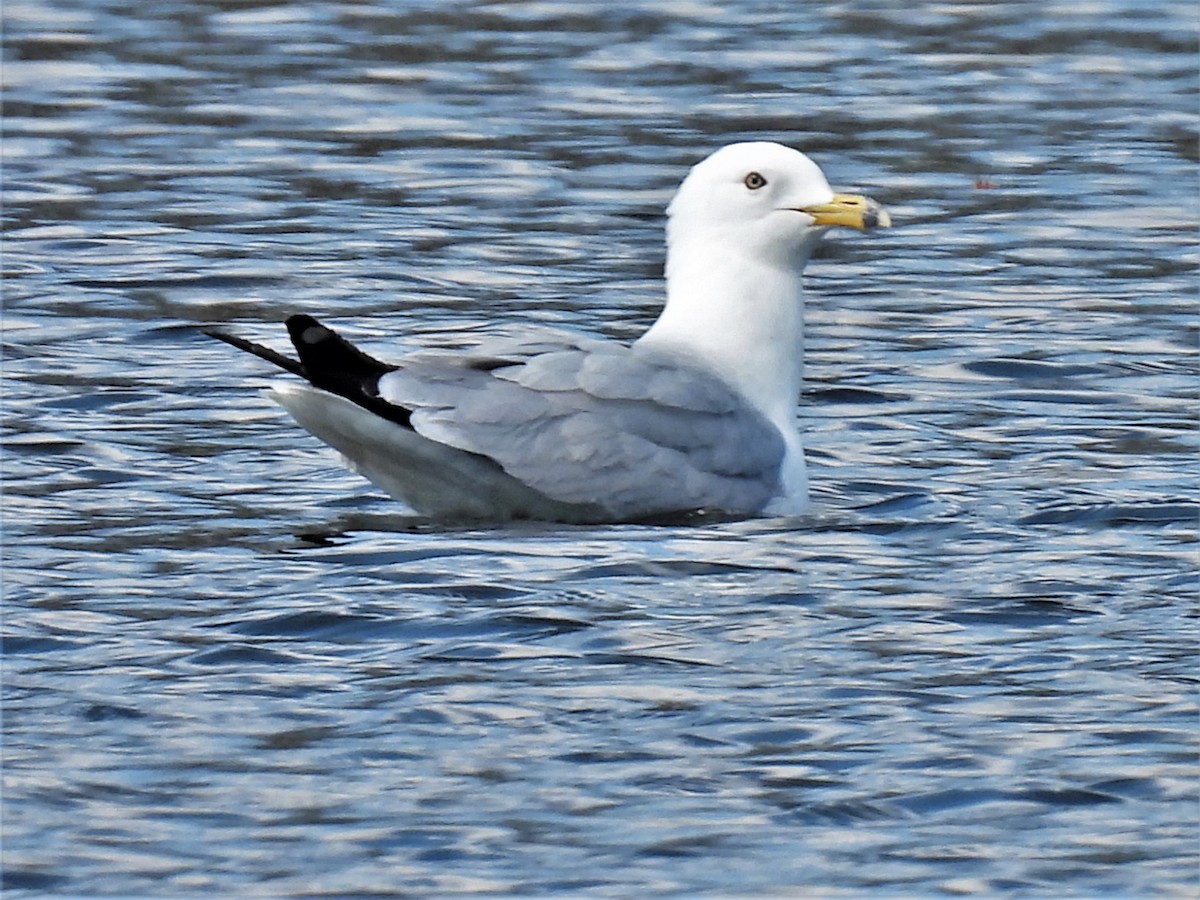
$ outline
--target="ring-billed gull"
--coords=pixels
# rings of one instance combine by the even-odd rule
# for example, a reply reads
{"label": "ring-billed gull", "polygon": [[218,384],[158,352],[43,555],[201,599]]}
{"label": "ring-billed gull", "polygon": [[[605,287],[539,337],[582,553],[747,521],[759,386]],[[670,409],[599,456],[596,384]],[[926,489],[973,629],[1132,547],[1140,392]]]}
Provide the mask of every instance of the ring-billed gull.
{"label": "ring-billed gull", "polygon": [[834,193],[818,166],[800,152],[775,143],[749,142],[725,146],[691,168],[667,210],[666,306],[654,324],[632,346],[562,333],[459,352],[423,352],[389,363],[370,357],[309,315],[291,315],[286,324],[300,360],[224,332],[209,333],[304,378],[308,384],[275,382],[268,393],[307,430],[342,453],[355,470],[420,513],[440,519],[501,521],[521,518],[578,522],[634,521],[698,511],[732,515],[794,515],[806,509],[808,489],[797,411],[802,375],[803,329],[802,272],[819,240],[832,225],[864,229],[891,224],[886,212],[868,197]]}

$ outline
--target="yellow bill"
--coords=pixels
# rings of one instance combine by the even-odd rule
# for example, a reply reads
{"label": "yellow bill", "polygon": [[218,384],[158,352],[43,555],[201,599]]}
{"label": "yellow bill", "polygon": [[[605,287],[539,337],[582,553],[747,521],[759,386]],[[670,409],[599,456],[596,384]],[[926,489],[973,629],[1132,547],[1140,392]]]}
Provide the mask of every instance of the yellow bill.
{"label": "yellow bill", "polygon": [[846,194],[835,194],[832,202],[805,207],[801,211],[813,217],[817,226],[843,226],[863,230],[877,227],[886,228],[891,226],[890,216],[882,206],[875,201],[862,195]]}

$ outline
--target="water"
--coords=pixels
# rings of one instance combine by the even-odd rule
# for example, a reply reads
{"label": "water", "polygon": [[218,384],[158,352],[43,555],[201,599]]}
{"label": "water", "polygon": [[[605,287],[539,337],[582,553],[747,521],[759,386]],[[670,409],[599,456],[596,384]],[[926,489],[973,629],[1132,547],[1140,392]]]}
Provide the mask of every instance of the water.
{"label": "water", "polygon": [[[1197,892],[1196,589],[1196,102],[1194,6],[1185,2],[780,3],[216,3],[5,2],[3,871],[6,895],[303,896],[510,894],[590,896],[1193,895]],[[288,312],[317,313],[384,355],[532,321],[628,339],[654,318],[660,301],[662,208],[687,166],[716,146],[745,137],[781,140],[811,152],[836,186],[877,196],[898,221],[891,233],[835,236],[810,268],[808,384],[802,407],[817,506],[810,518],[659,527],[444,529],[405,516],[261,397],[266,367],[197,332],[216,321],[278,345]]]}

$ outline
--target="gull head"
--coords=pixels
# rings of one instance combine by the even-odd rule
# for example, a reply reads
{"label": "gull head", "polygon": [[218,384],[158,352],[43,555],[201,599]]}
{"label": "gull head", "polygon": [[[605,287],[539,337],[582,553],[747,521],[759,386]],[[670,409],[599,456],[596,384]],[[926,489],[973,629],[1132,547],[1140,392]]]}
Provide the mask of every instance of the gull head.
{"label": "gull head", "polygon": [[858,195],[834,193],[819,167],[801,152],[774,142],[745,142],[724,146],[693,167],[668,208],[668,245],[671,250],[710,248],[708,252],[723,254],[739,253],[774,266],[802,269],[820,238],[830,227],[844,226],[862,229],[890,226],[888,214],[874,201]]}
{"label": "gull head", "polygon": [[875,202],[863,196],[835,193],[818,166],[804,154],[775,142],[748,142],[724,146],[691,168],[667,210],[666,304],[659,317],[637,344],[681,355],[721,377],[778,426],[790,446],[795,494],[802,495],[803,463],[794,413],[802,382],[804,313],[801,273],[821,237],[834,226],[865,229],[890,225],[888,214]]}

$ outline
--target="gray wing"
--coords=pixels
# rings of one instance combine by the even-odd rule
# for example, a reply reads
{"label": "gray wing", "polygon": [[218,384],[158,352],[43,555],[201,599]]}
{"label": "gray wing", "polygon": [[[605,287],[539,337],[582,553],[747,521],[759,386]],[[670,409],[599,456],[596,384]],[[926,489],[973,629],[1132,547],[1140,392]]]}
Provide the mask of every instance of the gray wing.
{"label": "gray wing", "polygon": [[411,424],[424,437],[494,459],[507,473],[557,501],[600,505],[616,517],[630,519],[661,513],[700,509],[755,513],[774,495],[786,446],[777,429],[720,379],[671,358],[607,341],[574,340],[553,346],[540,340],[531,356],[528,346],[487,354],[413,357],[379,380],[380,396],[412,411]]}

